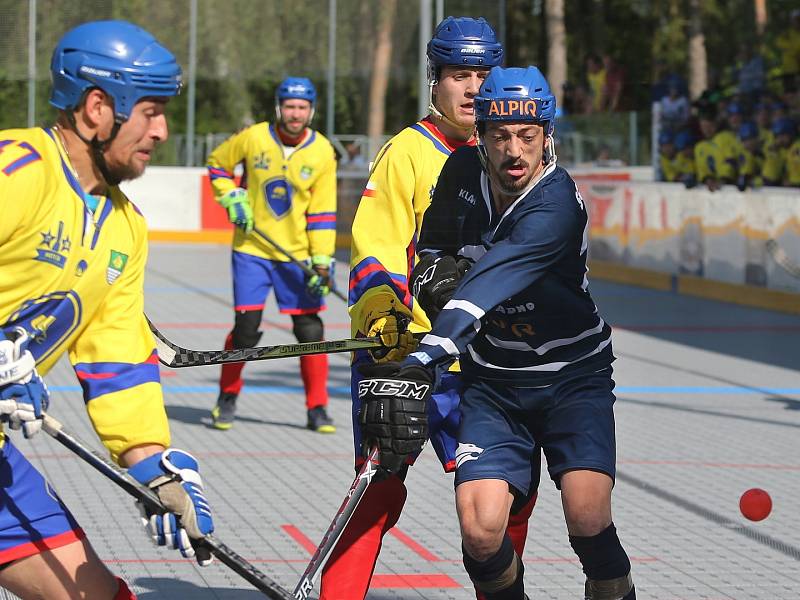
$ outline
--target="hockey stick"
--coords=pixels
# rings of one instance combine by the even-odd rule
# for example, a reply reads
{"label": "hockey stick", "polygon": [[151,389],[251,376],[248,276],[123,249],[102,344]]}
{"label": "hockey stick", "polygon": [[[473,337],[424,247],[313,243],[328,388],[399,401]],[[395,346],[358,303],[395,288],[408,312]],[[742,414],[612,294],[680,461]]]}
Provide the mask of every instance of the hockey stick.
{"label": "hockey stick", "polygon": [[[312,277],[319,275],[318,273],[311,268],[305,263],[299,260],[281,246],[265,233],[257,228],[253,227],[253,232],[285,256],[293,263],[299,267],[307,276]],[[338,298],[347,304],[348,300],[346,296],[331,286],[331,293]],[[331,283],[333,283],[333,279],[331,279]]]}
{"label": "hockey stick", "polygon": [[796,278],[800,278],[800,264],[794,262],[780,246],[776,240],[770,238],[765,243],[768,252],[772,257],[776,263],[792,276]]}
{"label": "hockey stick", "polygon": [[[90,448],[86,443],[65,429],[59,421],[49,415],[43,414],[43,429],[60,443],[76,454],[135,498],[154,511],[164,513],[166,509],[154,491],[140,483],[119,466]],[[291,600],[292,596],[284,589],[210,533],[200,543],[223,563],[245,579],[272,600]]]}
{"label": "hockey stick", "polygon": [[310,595],[313,589],[316,578],[326,563],[346,526],[361,500],[369,484],[377,470],[379,462],[379,452],[377,448],[373,448],[357,474],[347,493],[343,502],[333,519],[300,579],[293,592],[294,600],[306,600]]}
{"label": "hockey stick", "polygon": [[177,368],[272,359],[301,356],[315,354],[351,352],[357,350],[378,348],[384,346],[379,338],[366,338],[320,341],[227,350],[193,350],[181,347],[169,340],[145,317],[155,339],[159,363],[172,368]]}

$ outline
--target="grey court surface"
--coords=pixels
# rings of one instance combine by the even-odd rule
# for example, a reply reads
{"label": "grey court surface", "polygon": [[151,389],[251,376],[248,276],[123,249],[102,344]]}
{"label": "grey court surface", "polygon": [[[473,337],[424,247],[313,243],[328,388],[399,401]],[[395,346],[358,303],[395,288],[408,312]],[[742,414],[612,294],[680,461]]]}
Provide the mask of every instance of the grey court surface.
{"label": "grey court surface", "polygon": [[[593,280],[591,288],[602,313],[615,328],[618,458],[618,477],[614,498],[615,523],[631,558],[639,599],[790,599],[800,594],[800,318]],[[285,587],[292,589],[353,479],[348,355],[330,355],[330,411],[340,429],[334,436],[307,432],[297,358],[248,364],[237,423],[228,433],[210,429],[208,415],[216,397],[217,367],[161,371],[175,445],[198,456],[220,539]],[[141,600],[173,598],[246,600],[264,597],[219,562],[203,570],[172,552],[152,547],[141,529],[131,498],[44,434],[29,442],[17,438],[18,445],[48,477],[82,523],[101,558],[130,583]],[[408,477],[409,499],[396,530],[387,537],[368,599],[474,599],[460,560],[460,541],[453,506],[452,476],[444,475],[431,449],[426,450]],[[232,322],[228,248],[222,246],[153,244],[146,283],[146,313],[168,337],[187,348],[220,349]],[[543,480],[524,555],[526,587],[531,598],[582,599],[583,574],[569,545],[558,495],[549,479]],[[95,444],[71,368],[64,361],[49,375],[53,415]],[[775,504],[771,516],[759,523],[749,522],[738,512],[739,495],[752,486],[768,490]],[[268,302],[262,344],[291,343],[290,321]],[[332,297],[325,315],[328,339],[349,337],[344,304]],[[336,274],[340,287],[346,283],[346,265]]]}

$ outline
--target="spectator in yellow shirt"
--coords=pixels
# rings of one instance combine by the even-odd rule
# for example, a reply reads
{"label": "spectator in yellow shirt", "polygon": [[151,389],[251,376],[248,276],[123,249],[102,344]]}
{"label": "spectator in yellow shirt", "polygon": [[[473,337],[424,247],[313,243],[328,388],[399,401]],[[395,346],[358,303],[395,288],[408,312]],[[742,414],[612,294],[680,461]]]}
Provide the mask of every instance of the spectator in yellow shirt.
{"label": "spectator in yellow shirt", "polygon": [[[780,118],[773,123],[772,130],[774,141],[765,151],[765,159],[762,173],[765,185],[777,186],[790,185],[790,175],[787,168],[787,160],[790,147],[797,151],[796,144],[792,144],[796,136],[796,124],[789,118]],[[793,178],[798,179],[796,172]]]}
{"label": "spectator in yellow shirt", "polygon": [[759,134],[759,129],[755,123],[749,121],[742,123],[738,130],[738,137],[741,145],[740,149],[737,186],[742,192],[748,187],[760,187],[763,183],[763,178],[761,172],[764,160]]}

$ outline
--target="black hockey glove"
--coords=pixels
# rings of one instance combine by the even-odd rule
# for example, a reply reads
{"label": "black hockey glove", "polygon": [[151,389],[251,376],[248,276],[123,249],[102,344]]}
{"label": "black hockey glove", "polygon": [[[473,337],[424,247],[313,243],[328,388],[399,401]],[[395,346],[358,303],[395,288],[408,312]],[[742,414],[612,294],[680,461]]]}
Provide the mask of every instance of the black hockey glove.
{"label": "black hockey glove", "polygon": [[419,366],[401,367],[397,361],[378,364],[363,364],[358,368],[363,378],[359,383],[358,392],[361,405],[360,419],[365,457],[372,446],[377,445],[380,451],[380,464],[386,471],[397,474],[402,468],[408,456],[421,450],[428,439],[427,405],[432,393],[433,376],[426,368]]}
{"label": "black hockey glove", "polygon": [[461,259],[457,262],[455,258],[451,256],[438,257],[432,254],[427,254],[422,257],[420,261],[414,268],[411,275],[412,293],[419,303],[432,323],[453,295],[461,279],[471,266],[472,262],[466,259]]}

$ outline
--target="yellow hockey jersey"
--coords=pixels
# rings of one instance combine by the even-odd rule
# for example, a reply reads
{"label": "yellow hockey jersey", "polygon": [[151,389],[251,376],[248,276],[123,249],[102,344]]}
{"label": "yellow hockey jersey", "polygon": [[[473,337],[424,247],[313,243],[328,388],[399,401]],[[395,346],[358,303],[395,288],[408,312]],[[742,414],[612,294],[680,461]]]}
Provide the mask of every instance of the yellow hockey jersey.
{"label": "yellow hockey jersey", "polygon": [[[0,315],[0,325],[5,331],[14,326],[23,326],[33,338],[29,346],[41,375],[45,375],[66,350],[83,390],[84,401],[95,430],[115,460],[128,449],[142,444],[170,445],[170,435],[164,407],[156,351],[143,311],[143,287],[147,250],[146,222],[141,214],[116,186],[112,188],[110,197],[102,197],[93,212],[88,209],[85,196],[55,131],[35,128],[0,131]],[[57,396],[50,401],[57,407]]]}
{"label": "yellow hockey jersey", "polygon": [[349,282],[349,309],[353,336],[366,333],[372,321],[393,306],[413,317],[409,330],[426,331],[430,329],[430,323],[423,311],[414,301],[409,289],[409,279],[416,260],[415,250],[424,214],[430,203],[440,171],[449,155],[460,143],[447,139],[428,117],[400,132],[385,144],[375,159],[352,225],[351,267]]}
{"label": "yellow hockey jersey", "polygon": [[[303,139],[295,148],[284,147],[273,125],[263,121],[241,131],[218,146],[208,157],[207,166],[217,200],[235,188],[234,169],[238,163],[244,162],[245,173],[243,179],[253,211],[255,226],[300,261],[315,255],[333,256],[335,249],[336,221],[336,161],[332,145],[324,136],[308,128]],[[285,256],[259,237],[255,232],[248,235],[236,227],[233,244],[234,250],[276,261],[289,261]]]}
{"label": "yellow hockey jersey", "polygon": [[669,182],[684,182],[689,178],[693,178],[696,176],[695,171],[695,166],[693,158],[686,156],[682,151],[676,154],[671,159],[662,154],[659,154],[659,163],[663,180]]}
{"label": "yellow hockey jersey", "polygon": [[725,179],[731,182],[735,181],[737,175],[738,163],[738,159],[741,148],[741,143],[733,132],[727,129],[717,132],[713,138],[713,142],[717,146],[720,160],[717,165],[717,176],[721,179]]}

